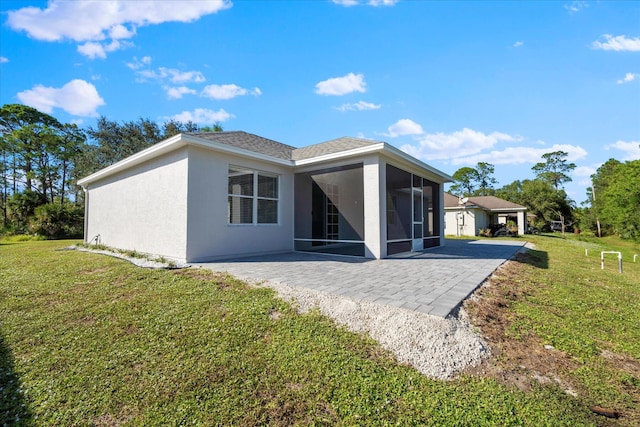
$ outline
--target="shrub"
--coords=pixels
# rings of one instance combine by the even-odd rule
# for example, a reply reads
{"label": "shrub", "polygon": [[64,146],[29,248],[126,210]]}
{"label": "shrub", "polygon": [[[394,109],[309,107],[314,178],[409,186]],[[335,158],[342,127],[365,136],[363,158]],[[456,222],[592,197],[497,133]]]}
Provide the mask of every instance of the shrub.
{"label": "shrub", "polygon": [[23,234],[0,234],[0,239],[5,242],[19,242],[36,241],[41,241],[47,239],[43,236]]}
{"label": "shrub", "polygon": [[34,214],[29,221],[29,232],[54,238],[78,238],[83,236],[83,222],[84,210],[83,206],[70,203],[49,203],[36,208]]}
{"label": "shrub", "polygon": [[482,228],[478,230],[478,236],[489,237],[493,236],[490,228]]}
{"label": "shrub", "polygon": [[25,233],[28,226],[29,217],[32,216],[35,210],[40,203],[42,203],[41,196],[35,192],[30,190],[27,190],[22,193],[17,193],[10,196],[7,201],[8,218],[9,222],[7,232],[21,234]]}

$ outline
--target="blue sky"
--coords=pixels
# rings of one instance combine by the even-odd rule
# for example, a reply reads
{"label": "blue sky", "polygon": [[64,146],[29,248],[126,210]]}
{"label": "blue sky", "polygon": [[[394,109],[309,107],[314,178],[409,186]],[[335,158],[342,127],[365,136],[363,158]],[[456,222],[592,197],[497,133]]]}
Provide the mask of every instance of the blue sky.
{"label": "blue sky", "polygon": [[100,115],[121,122],[145,117],[161,123],[169,118],[209,125],[218,120],[226,130],[244,130],[297,147],[348,135],[389,142],[448,174],[481,161],[493,163],[500,185],[534,177],[531,169],[543,153],[563,149],[578,166],[565,190],[577,202],[584,200],[590,176],[606,159],[631,160],[640,158],[640,1],[448,2],[407,0],[155,1],[27,1],[3,0],[0,6],[0,102],[29,104],[64,121],[91,127]]}

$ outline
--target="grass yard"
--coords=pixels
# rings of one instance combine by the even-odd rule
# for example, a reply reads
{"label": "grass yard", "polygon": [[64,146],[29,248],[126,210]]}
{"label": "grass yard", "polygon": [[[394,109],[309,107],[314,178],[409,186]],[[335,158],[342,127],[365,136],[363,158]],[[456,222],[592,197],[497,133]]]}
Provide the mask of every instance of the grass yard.
{"label": "grass yard", "polygon": [[[72,242],[0,242],[0,425],[423,425],[446,426],[481,425],[577,426],[584,425],[634,425],[640,422],[638,404],[640,345],[639,316],[640,264],[625,263],[625,274],[619,276],[611,263],[601,272],[595,243],[540,237],[535,238],[537,249],[530,258],[509,265],[483,292],[485,305],[476,305],[476,315],[494,303],[493,317],[478,325],[496,347],[498,356],[486,362],[484,371],[443,382],[427,379],[410,367],[399,365],[370,339],[350,332],[317,313],[301,315],[267,289],[253,288],[232,278],[198,270],[146,270],[114,258],[74,251],[56,251]],[[519,368],[521,374],[531,374],[536,366],[513,367],[519,355],[508,351],[511,346],[536,355],[545,344],[553,346],[556,359],[565,363],[554,369],[558,380],[544,381],[549,372],[540,372],[540,380],[521,384],[509,380]],[[620,419],[612,420],[593,414],[590,405],[608,406],[623,413]],[[625,255],[640,252],[631,245],[624,247]],[[564,392],[569,384],[576,396]],[[584,256],[584,245],[594,249]]]}
{"label": "grass yard", "polygon": [[[467,304],[477,326],[490,341],[494,350],[494,357],[476,371],[512,384],[522,390],[527,390],[535,383],[554,383],[571,393],[575,394],[587,405],[618,411],[623,416],[613,424],[636,426],[640,424],[640,258],[633,264],[633,254],[640,253],[640,245],[609,238],[600,239],[569,236],[567,241],[553,235],[526,237],[536,245],[536,249],[518,257],[521,262],[511,263],[497,272],[479,292],[480,298]],[[600,253],[603,249],[621,251],[623,256],[623,274],[618,273],[618,262],[616,256],[605,259],[605,269],[601,270]]]}

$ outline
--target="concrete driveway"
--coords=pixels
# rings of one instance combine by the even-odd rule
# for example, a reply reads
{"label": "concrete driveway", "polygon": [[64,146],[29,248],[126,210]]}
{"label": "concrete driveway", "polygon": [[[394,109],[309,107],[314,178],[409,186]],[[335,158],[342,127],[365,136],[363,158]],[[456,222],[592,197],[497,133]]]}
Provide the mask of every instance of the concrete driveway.
{"label": "concrete driveway", "polygon": [[447,240],[445,246],[414,253],[395,255],[387,259],[377,260],[307,253],[294,253],[240,258],[215,262],[193,264],[214,271],[227,272],[235,277],[255,282],[276,282],[342,296],[358,301],[365,300],[442,317],[446,317],[484,281],[492,272],[522,249],[526,242],[518,240]]}

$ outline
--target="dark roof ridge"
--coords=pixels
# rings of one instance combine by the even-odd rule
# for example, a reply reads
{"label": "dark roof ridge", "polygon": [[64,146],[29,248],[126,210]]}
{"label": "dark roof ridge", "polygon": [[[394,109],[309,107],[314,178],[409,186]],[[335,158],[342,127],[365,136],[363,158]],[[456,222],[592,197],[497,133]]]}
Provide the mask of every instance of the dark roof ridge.
{"label": "dark roof ridge", "polygon": [[296,149],[296,147],[286,144],[252,133],[240,130],[233,130],[235,131],[201,132],[189,132],[185,133],[193,136],[204,135],[213,134],[211,135],[224,134],[241,134],[248,135],[259,138],[263,140],[269,141],[292,149]]}
{"label": "dark roof ridge", "polygon": [[292,153],[292,160],[302,160],[317,157],[324,155],[328,155],[382,143],[379,141],[375,141],[362,138],[358,138],[345,136],[303,147],[295,149]]}
{"label": "dark roof ridge", "polygon": [[[524,206],[495,196],[489,195],[487,196],[471,196],[467,198],[467,202],[463,205],[466,207],[476,206],[483,209],[494,211],[516,209],[514,210],[528,209]],[[458,197],[445,191],[445,207],[452,208],[457,207],[461,207],[458,202]]]}
{"label": "dark roof ridge", "polygon": [[219,143],[265,155],[281,159],[288,160],[292,160],[292,153],[296,148],[292,146],[251,133],[243,131],[221,131],[219,132],[194,132],[186,134]]}

